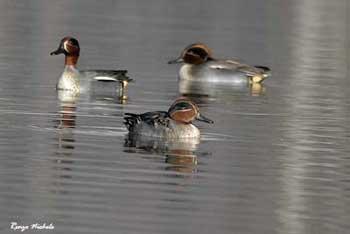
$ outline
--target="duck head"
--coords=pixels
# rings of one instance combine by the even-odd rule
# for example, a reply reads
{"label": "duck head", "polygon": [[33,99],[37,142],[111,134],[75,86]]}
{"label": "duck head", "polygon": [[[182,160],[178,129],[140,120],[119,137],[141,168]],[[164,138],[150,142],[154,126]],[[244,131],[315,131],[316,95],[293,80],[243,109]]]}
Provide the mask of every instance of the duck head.
{"label": "duck head", "polygon": [[80,49],[78,40],[72,37],[64,37],[61,41],[59,45],[58,49],[50,53],[50,55],[55,55],[64,54],[65,56],[65,65],[76,65],[77,63],[80,52]]}
{"label": "duck head", "polygon": [[186,98],[178,98],[172,105],[169,109],[168,112],[170,117],[174,120],[181,123],[188,124],[195,120],[202,121],[208,123],[213,123],[213,121],[206,117],[201,114],[197,105],[188,99]]}
{"label": "duck head", "polygon": [[169,61],[168,64],[181,63],[186,63],[190,64],[197,65],[204,63],[209,60],[213,60],[212,53],[211,49],[206,45],[202,43],[195,43],[186,47],[182,52],[180,56],[176,59]]}

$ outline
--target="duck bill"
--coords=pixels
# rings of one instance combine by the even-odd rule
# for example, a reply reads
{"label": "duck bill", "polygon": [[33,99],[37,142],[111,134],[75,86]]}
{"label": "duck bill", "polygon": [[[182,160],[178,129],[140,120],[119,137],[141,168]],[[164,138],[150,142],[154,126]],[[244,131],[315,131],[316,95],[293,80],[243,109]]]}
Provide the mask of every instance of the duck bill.
{"label": "duck bill", "polygon": [[65,53],[64,52],[64,51],[60,46],[58,49],[50,53],[51,57],[53,55],[57,55]]}
{"label": "duck bill", "polygon": [[214,121],[206,117],[201,114],[198,114],[197,118],[196,116],[196,120],[212,124],[214,123]]}
{"label": "duck bill", "polygon": [[183,58],[180,57],[169,61],[168,60],[168,64],[172,64],[183,63],[184,62]]}

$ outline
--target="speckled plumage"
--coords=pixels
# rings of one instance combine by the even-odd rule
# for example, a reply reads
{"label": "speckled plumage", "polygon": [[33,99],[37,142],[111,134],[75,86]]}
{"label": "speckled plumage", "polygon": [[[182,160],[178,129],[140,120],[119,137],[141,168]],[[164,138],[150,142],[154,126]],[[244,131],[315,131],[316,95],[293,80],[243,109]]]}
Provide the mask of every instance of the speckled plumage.
{"label": "speckled plumage", "polygon": [[212,123],[212,121],[200,115],[198,108],[195,104],[186,99],[177,99],[174,104],[170,107],[168,112],[164,111],[147,112],[142,114],[125,113],[124,122],[127,128],[131,134],[136,134],[153,137],[168,138],[195,138],[200,137],[200,132],[198,128],[192,124],[192,120],[196,119]]}

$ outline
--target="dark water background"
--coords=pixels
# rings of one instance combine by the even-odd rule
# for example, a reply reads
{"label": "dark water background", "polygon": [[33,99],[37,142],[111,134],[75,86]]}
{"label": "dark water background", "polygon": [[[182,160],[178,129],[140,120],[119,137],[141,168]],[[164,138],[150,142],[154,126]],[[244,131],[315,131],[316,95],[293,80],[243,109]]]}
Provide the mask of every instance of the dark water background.
{"label": "dark water background", "polygon": [[[320,0],[296,1],[225,0],[221,1],[89,1],[4,1],[0,5],[0,233],[15,233],[9,228],[12,221],[24,226],[36,223],[52,223],[56,229],[49,231],[28,230],[23,233],[269,233],[348,233],[350,228],[350,112],[349,69],[350,3],[345,0],[332,1]],[[165,110],[182,91],[177,82],[178,67],[165,64],[170,59],[176,57],[185,46],[196,41],[205,42],[213,49],[216,57],[237,57],[252,64],[266,65],[272,68],[273,76],[261,87],[246,88],[212,87],[206,96],[193,97],[207,116],[215,120],[215,125],[198,124],[203,134],[201,142],[159,142],[145,139],[136,143],[126,141],[126,130],[122,123],[123,113]],[[124,105],[113,97],[94,95],[70,103],[60,102],[54,86],[63,68],[63,56],[50,57],[49,53],[57,47],[61,38],[67,35],[78,37],[82,48],[79,68],[90,69],[94,68],[127,69],[135,82],[130,84],[129,99]]]}

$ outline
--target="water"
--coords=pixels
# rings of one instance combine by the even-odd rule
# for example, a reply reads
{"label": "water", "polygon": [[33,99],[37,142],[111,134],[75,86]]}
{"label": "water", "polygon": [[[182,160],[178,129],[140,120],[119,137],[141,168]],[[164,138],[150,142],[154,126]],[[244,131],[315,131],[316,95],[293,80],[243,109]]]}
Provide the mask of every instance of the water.
{"label": "water", "polygon": [[[54,230],[27,230],[23,233],[282,233],[347,233],[350,227],[350,147],[349,116],[350,112],[349,71],[349,5],[348,1],[222,1],[103,1],[66,1],[1,1],[0,9],[0,233],[15,233],[10,229],[11,221],[23,226],[38,223],[54,224]],[[213,50],[216,57],[238,57],[252,64],[272,67],[273,75],[262,87],[236,88],[214,86],[208,91],[203,87],[178,86],[176,74],[179,67],[166,64],[169,59],[176,57],[185,46],[196,41],[206,42]],[[100,68],[127,69],[135,82],[130,85],[128,101],[123,105],[113,96],[93,95],[69,102],[61,102],[54,88],[63,67],[63,57],[50,57],[49,53],[57,47],[61,37],[71,35],[79,39],[82,50],[78,68],[87,69]],[[201,141],[165,142],[148,139],[128,140],[122,121],[123,113],[166,110],[180,93],[188,93],[188,89],[197,95],[192,97],[205,115],[215,120],[215,125],[197,123],[203,133]]]}

